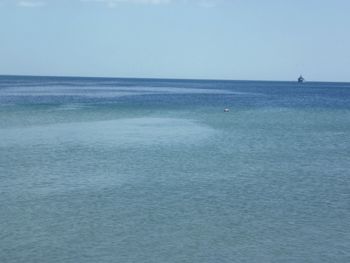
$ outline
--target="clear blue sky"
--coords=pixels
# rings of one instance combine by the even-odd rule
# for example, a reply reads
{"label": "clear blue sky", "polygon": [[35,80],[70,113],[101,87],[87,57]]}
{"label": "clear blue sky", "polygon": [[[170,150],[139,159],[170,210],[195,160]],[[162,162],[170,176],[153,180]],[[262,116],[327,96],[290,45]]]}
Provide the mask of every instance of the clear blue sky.
{"label": "clear blue sky", "polygon": [[286,80],[294,80],[301,72],[309,80],[332,81],[350,81],[350,1],[344,0],[99,0],[0,0],[0,74],[52,75],[129,77],[192,78],[223,79]]}

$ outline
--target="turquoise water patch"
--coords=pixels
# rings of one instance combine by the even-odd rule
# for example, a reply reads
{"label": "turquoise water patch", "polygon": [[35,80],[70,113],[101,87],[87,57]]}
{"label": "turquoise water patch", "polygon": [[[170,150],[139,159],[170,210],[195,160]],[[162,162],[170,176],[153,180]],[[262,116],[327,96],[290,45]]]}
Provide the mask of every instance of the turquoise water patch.
{"label": "turquoise water patch", "polygon": [[40,146],[55,147],[61,145],[86,145],[112,147],[133,146],[165,144],[181,144],[194,143],[202,141],[214,134],[214,130],[208,127],[191,120],[166,118],[155,118],[149,117],[147,118],[121,119],[116,120],[74,123],[67,123],[38,126],[23,128],[12,128],[0,130],[1,139],[0,147],[23,146],[31,147]]}

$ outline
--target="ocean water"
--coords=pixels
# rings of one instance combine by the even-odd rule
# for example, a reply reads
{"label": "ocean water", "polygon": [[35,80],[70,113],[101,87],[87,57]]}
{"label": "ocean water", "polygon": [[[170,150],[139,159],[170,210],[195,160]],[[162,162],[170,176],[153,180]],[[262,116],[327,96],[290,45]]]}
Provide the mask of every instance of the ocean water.
{"label": "ocean water", "polygon": [[[223,263],[229,262],[350,262],[350,83],[324,83],[308,82],[301,85],[294,82],[220,81],[132,79],[30,77],[1,76],[0,81],[0,263],[75,262],[153,262]],[[223,108],[230,108],[230,113],[224,113]]]}

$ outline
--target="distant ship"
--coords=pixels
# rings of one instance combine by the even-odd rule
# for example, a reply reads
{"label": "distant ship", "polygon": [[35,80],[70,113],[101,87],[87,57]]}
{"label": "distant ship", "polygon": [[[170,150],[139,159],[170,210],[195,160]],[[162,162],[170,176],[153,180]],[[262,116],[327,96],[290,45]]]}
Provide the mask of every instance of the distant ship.
{"label": "distant ship", "polygon": [[303,83],[305,79],[304,79],[302,75],[300,75],[300,77],[298,79],[298,83]]}

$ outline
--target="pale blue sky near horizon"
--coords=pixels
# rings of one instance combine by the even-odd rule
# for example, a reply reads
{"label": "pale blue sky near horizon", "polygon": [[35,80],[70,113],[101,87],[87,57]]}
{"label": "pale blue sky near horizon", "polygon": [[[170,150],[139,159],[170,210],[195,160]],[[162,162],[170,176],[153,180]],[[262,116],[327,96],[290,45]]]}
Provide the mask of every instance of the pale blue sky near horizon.
{"label": "pale blue sky near horizon", "polygon": [[0,75],[31,75],[113,77],[222,79],[253,80],[294,80],[302,73],[307,80],[322,81],[350,81],[350,1],[344,0],[265,0],[118,0],[0,0]]}

